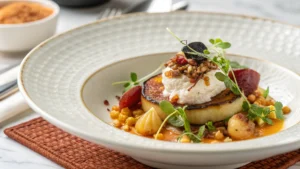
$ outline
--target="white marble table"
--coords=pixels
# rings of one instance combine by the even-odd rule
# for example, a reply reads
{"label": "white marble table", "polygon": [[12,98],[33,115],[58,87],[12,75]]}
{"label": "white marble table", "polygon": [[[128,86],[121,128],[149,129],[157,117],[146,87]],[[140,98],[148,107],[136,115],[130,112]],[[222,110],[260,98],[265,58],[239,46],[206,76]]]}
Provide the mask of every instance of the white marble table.
{"label": "white marble table", "polygon": [[[234,13],[240,14],[257,16],[275,19],[292,24],[300,25],[300,0],[263,0],[265,1],[257,0],[189,0],[190,4],[188,10]],[[0,169],[58,169],[63,168],[40,155],[21,145],[8,138],[3,132],[3,129],[29,120],[39,116],[39,115],[30,110],[0,124]],[[102,7],[92,7],[94,8],[76,9],[62,8],[57,32],[62,32],[77,26],[96,20],[98,14]],[[19,63],[26,53],[13,54],[15,55],[0,53],[0,70],[11,65]],[[292,169],[300,169],[300,164],[290,167]]]}

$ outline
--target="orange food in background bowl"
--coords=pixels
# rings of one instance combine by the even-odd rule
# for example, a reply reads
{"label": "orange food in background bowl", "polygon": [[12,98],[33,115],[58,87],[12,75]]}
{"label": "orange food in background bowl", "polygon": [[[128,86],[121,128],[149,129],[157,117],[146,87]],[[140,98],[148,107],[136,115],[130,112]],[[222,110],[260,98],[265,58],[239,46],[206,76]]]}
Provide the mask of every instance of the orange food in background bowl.
{"label": "orange food in background bowl", "polygon": [[43,19],[49,16],[53,13],[52,9],[41,5],[37,3],[27,2],[15,2],[10,4],[6,5],[1,8],[0,9],[0,24],[18,24],[36,21],[42,19]]}

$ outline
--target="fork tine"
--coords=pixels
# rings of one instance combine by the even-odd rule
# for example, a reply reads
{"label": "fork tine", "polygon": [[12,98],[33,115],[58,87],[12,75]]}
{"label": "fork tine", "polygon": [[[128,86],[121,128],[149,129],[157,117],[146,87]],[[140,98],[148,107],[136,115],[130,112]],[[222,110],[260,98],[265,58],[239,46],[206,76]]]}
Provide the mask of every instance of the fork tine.
{"label": "fork tine", "polygon": [[123,13],[121,9],[117,9],[115,17],[116,16],[122,15],[122,13]]}
{"label": "fork tine", "polygon": [[123,9],[117,8],[106,8],[105,10],[101,12],[99,16],[96,18],[98,19],[111,18],[112,17],[121,15],[123,13],[122,10]]}
{"label": "fork tine", "polygon": [[116,11],[116,8],[112,8],[108,16],[108,18],[114,17],[116,13],[117,9]]}
{"label": "fork tine", "polygon": [[111,9],[109,8],[107,8],[103,11],[102,11],[97,19],[101,19],[106,18],[108,17]]}

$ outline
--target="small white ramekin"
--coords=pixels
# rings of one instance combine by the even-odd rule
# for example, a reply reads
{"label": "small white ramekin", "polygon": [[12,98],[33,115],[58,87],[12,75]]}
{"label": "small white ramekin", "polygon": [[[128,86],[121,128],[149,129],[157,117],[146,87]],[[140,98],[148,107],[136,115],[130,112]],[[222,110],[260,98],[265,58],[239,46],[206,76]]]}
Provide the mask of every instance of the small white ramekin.
{"label": "small white ramekin", "polygon": [[52,9],[53,13],[49,16],[43,19],[32,22],[25,23],[21,24],[0,24],[0,52],[15,52],[26,51],[31,49],[43,41],[55,34],[57,24],[58,16],[60,9],[58,5],[55,2],[47,0],[0,0],[0,6],[15,2],[31,2],[38,3]]}

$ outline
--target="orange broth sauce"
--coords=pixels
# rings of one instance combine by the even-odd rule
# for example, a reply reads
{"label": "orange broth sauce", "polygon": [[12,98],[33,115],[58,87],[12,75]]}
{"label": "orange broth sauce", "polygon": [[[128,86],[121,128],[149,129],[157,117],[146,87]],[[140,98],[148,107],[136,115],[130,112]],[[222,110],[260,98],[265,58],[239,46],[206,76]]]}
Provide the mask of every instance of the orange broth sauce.
{"label": "orange broth sauce", "polygon": [[[283,127],[284,121],[280,120],[273,120],[273,125],[265,125],[261,127],[256,127],[256,131],[257,133],[255,137],[252,138],[255,138],[261,137],[273,134],[279,132]],[[175,129],[171,130],[164,127],[161,132],[164,136],[164,141],[177,142],[177,138],[180,136],[182,131],[177,130]],[[225,141],[223,140],[219,140],[213,139],[203,138],[201,142],[204,143],[220,143]],[[132,127],[130,131],[130,133],[142,136],[136,131],[134,127]],[[153,138],[155,137],[147,136],[143,136],[149,138]],[[240,141],[238,140],[234,140],[233,138],[233,141]]]}

